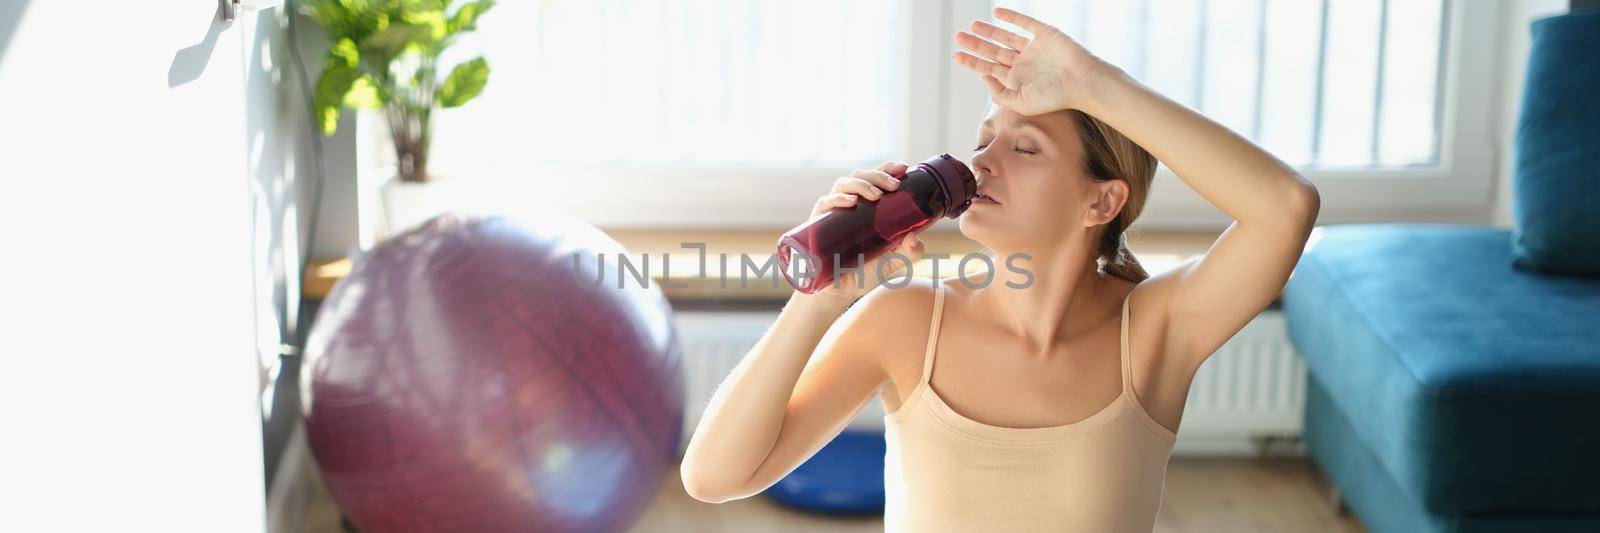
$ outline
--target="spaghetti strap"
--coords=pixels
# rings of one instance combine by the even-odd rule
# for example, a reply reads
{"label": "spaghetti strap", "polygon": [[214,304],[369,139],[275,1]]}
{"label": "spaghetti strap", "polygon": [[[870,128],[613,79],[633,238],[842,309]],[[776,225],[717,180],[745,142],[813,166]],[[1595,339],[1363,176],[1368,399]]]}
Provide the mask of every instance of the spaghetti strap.
{"label": "spaghetti strap", "polygon": [[941,322],[943,303],[945,294],[943,283],[935,279],[935,300],[924,359],[924,363],[920,379],[920,383],[925,385],[929,382],[934,359]]}
{"label": "spaghetti strap", "polygon": [[1123,393],[1128,399],[1148,427],[1169,443],[1175,442],[1176,432],[1157,421],[1140,399],[1135,390],[1131,367],[1130,346],[1130,314],[1129,310],[1132,291],[1124,299],[1121,315],[1120,336],[1120,350]]}
{"label": "spaghetti strap", "polygon": [[1124,393],[1138,404],[1137,398],[1134,392],[1131,370],[1129,340],[1130,336],[1129,315],[1129,303],[1131,299],[1132,290],[1125,297],[1122,304],[1120,324],[1120,359],[1121,377]]}

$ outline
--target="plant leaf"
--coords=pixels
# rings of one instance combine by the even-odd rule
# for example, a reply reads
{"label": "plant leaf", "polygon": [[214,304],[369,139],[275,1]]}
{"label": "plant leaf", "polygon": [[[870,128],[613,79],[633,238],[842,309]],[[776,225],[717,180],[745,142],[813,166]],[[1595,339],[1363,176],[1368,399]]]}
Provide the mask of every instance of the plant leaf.
{"label": "plant leaf", "polygon": [[358,67],[360,57],[358,49],[354,41],[349,38],[341,38],[337,43],[330,47],[328,61],[342,61],[344,65],[352,69]]}
{"label": "plant leaf", "polygon": [[329,58],[319,79],[313,96],[315,113],[321,130],[325,136],[331,136],[336,132],[340,111],[340,106],[359,74],[356,69],[346,66],[342,61]]}
{"label": "plant leaf", "polygon": [[463,31],[471,31],[476,29],[475,23],[478,17],[495,6],[495,0],[479,0],[463,4],[450,19],[447,25],[448,34],[453,34]]}
{"label": "plant leaf", "polygon": [[336,0],[309,0],[301,3],[301,12],[312,19],[320,26],[332,33],[345,33],[354,14]]}
{"label": "plant leaf", "polygon": [[446,21],[443,10],[432,10],[416,12],[403,12],[402,19],[407,23],[427,29],[414,39],[420,43],[432,43],[443,39],[446,35]]}
{"label": "plant leaf", "polygon": [[484,58],[478,57],[458,65],[453,69],[445,81],[438,90],[436,99],[443,108],[450,108],[461,106],[480,94],[486,84],[489,73],[489,67]]}
{"label": "plant leaf", "polygon": [[343,104],[348,107],[362,109],[378,109],[383,107],[389,99],[388,94],[381,86],[373,81],[370,75],[362,75],[355,79],[347,93],[344,95]]}
{"label": "plant leaf", "polygon": [[398,56],[410,44],[425,36],[431,31],[429,27],[401,22],[390,22],[386,27],[366,37],[360,44],[362,49],[377,53],[383,57],[392,58]]}

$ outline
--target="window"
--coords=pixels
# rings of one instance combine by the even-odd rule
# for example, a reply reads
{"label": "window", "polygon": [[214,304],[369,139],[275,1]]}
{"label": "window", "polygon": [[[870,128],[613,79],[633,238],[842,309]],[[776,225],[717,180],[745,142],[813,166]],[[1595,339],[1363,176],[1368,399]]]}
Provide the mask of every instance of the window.
{"label": "window", "polygon": [[1023,0],[1004,3],[1060,27],[1092,50],[1169,97],[1203,113],[1251,139],[1296,167],[1399,167],[1436,164],[1438,84],[1444,9],[1443,0],[1175,0],[1152,0],[1117,2]]}
{"label": "window", "polygon": [[[980,83],[949,60],[953,33],[974,18],[989,19],[991,0],[759,1],[554,0],[500,5],[461,54],[484,52],[492,64],[491,82],[478,102],[438,114],[432,167],[441,173],[527,186],[529,194],[557,194],[565,205],[599,225],[734,225],[785,227],[795,224],[837,175],[890,158],[913,161],[945,151],[966,159],[987,98]],[[1010,0],[999,2],[1054,24],[1164,94],[1201,111],[1270,150],[1317,182],[1324,195],[1323,221],[1471,218],[1487,213],[1493,168],[1488,119],[1491,43],[1461,36],[1493,34],[1494,6],[1435,0]],[[1148,226],[1218,226],[1227,221],[1167,170],[1161,171],[1143,221]]]}
{"label": "window", "polygon": [[675,164],[852,164],[896,153],[903,129],[896,126],[901,113],[893,103],[901,96],[905,68],[896,51],[903,40],[898,24],[905,7],[899,3],[831,0],[800,2],[732,1],[708,3],[619,0],[537,2],[518,23],[516,43],[492,51],[508,57],[494,63],[496,101],[485,100],[485,113],[514,108],[519,116],[538,117],[541,127],[529,127],[520,152],[532,160],[566,163]]}

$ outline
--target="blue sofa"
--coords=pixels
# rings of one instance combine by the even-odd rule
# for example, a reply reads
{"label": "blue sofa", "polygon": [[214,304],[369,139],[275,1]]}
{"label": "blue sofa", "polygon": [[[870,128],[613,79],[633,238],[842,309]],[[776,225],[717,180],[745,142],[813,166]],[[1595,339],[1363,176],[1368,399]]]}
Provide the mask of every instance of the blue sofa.
{"label": "blue sofa", "polygon": [[1309,367],[1305,437],[1309,452],[1332,481],[1351,510],[1374,532],[1600,531],[1600,278],[1538,274],[1511,267],[1511,232],[1494,228],[1420,224],[1370,224],[1320,227],[1285,290],[1283,302],[1291,339]]}

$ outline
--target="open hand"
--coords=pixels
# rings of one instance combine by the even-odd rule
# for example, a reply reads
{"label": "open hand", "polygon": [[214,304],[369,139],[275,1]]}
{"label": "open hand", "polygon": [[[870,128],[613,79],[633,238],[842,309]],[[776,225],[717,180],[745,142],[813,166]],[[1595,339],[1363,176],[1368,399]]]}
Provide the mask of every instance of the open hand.
{"label": "open hand", "polygon": [[1105,63],[1057,28],[1015,11],[996,7],[993,12],[999,20],[1014,24],[1033,34],[1030,39],[986,22],[975,20],[971,23],[972,33],[961,31],[956,34],[957,43],[976,54],[963,50],[955,53],[954,60],[959,64],[981,75],[992,99],[1001,106],[1025,115],[1036,115],[1063,109],[1078,109],[1087,94],[1086,80]]}

